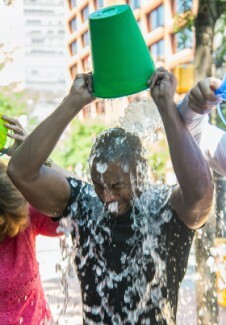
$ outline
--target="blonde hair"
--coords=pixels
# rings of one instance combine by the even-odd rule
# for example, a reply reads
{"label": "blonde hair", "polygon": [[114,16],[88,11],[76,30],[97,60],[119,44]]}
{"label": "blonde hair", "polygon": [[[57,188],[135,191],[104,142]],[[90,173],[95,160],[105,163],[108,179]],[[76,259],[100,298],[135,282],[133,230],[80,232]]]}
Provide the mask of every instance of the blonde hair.
{"label": "blonde hair", "polygon": [[26,228],[29,222],[28,204],[25,199],[22,195],[16,188],[10,180],[6,173],[6,166],[0,161],[0,235],[4,237],[6,236],[13,237]]}

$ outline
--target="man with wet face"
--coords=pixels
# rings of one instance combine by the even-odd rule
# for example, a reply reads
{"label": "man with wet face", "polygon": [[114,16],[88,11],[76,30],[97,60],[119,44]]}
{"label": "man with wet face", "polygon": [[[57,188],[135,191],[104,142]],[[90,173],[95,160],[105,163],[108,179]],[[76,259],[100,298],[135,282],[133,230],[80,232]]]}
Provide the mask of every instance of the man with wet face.
{"label": "man with wet face", "polygon": [[[140,183],[143,177],[148,175],[147,163],[142,156],[142,147],[140,139],[136,136],[127,132],[120,128],[115,128],[103,132],[97,139],[91,151],[89,162],[90,162],[90,168],[91,176],[94,187],[96,193],[109,211],[116,216],[121,216],[131,210],[132,199],[135,195],[140,197],[140,192],[137,185],[137,179]],[[143,171],[142,173],[138,170],[142,166]]]}
{"label": "man with wet face", "polygon": [[91,75],[77,75],[70,92],[56,110],[31,133],[23,144],[17,151],[9,164],[8,173],[14,183],[34,207],[53,217],[64,216],[72,219],[74,240],[76,251],[75,261],[82,294],[84,324],[175,324],[179,286],[185,273],[194,231],[205,223],[212,204],[213,186],[210,171],[196,143],[182,122],[173,99],[176,87],[175,77],[166,71],[157,70],[149,82],[151,93],[162,118],[169,146],[172,161],[179,185],[173,188],[163,185],[150,184],[148,173],[148,165],[143,155],[141,142],[138,137],[119,128],[107,130],[98,137],[91,151],[89,162],[93,186],[74,178],[65,178],[43,164],[51,152],[66,126],[83,107],[93,100],[91,90]]}

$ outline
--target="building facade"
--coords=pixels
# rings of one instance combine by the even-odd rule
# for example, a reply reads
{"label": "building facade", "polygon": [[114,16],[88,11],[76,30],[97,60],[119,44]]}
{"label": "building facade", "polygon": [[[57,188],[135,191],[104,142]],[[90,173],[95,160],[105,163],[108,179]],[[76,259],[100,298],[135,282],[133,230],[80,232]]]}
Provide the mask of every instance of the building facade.
{"label": "building facade", "polygon": [[[88,26],[88,16],[94,11],[107,6],[119,4],[129,4],[133,11],[136,19],[156,66],[163,66],[174,72],[179,80],[178,93],[186,92],[192,86],[193,80],[192,75],[194,52],[194,32],[190,29],[183,26],[183,16],[176,25],[176,19],[180,13],[185,11],[191,15],[197,13],[198,0],[185,1],[175,0],[76,0],[66,0],[68,9],[67,28],[68,37],[67,42],[69,57],[69,62],[68,67],[70,74],[72,80],[77,73],[86,72],[92,70],[90,50],[90,42]],[[103,103],[97,100],[95,109],[98,113],[104,111]],[[176,32],[175,27],[179,24],[180,30]],[[186,82],[184,83],[185,78],[182,78],[182,74],[186,74]]]}
{"label": "building facade", "polygon": [[25,75],[25,88],[41,92],[55,93],[59,95],[64,95],[66,90],[66,71],[67,67],[66,60],[66,53],[65,49],[66,45],[65,34],[65,14],[66,8],[64,0],[53,0],[49,1],[43,0],[23,0],[24,26]]}

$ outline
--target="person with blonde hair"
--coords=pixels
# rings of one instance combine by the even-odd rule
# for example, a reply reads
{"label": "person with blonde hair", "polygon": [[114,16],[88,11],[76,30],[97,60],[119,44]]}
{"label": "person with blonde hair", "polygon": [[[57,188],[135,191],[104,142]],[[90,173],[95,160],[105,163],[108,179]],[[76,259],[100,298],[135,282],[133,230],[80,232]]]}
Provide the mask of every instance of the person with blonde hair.
{"label": "person with blonde hair", "polygon": [[[35,240],[37,235],[56,236],[60,235],[57,231],[59,224],[30,206],[22,195],[13,184],[6,174],[6,164],[0,161],[0,257],[0,324],[9,325],[23,324],[24,325],[38,325],[50,323],[52,319],[50,310],[45,299],[44,293],[40,278],[38,262],[36,256]],[[10,135],[15,141],[9,150],[7,154],[13,154],[20,142],[24,140],[26,136],[25,132],[17,120],[4,116],[4,120],[10,124],[4,124],[15,132]]]}

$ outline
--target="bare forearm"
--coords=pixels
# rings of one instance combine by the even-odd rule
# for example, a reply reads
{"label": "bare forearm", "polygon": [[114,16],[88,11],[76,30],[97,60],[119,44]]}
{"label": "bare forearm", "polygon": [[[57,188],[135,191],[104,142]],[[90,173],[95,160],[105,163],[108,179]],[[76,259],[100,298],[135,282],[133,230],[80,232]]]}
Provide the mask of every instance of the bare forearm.
{"label": "bare forearm", "polygon": [[49,156],[67,125],[80,110],[82,108],[77,105],[71,99],[68,95],[62,102],[57,109],[32,132],[17,151],[11,161],[11,164],[16,164],[16,169],[20,171],[20,173],[24,173],[33,177],[43,164]]}
{"label": "bare forearm", "polygon": [[[168,99],[166,104],[163,100],[160,105],[164,106],[160,112],[164,124],[174,170],[184,196],[190,202],[195,202],[199,197],[201,198],[204,192],[208,195],[208,187],[211,193],[212,188],[211,175],[207,163],[203,157],[199,148],[187,129],[182,122],[174,102],[169,103]],[[169,106],[167,110],[163,108]]]}

